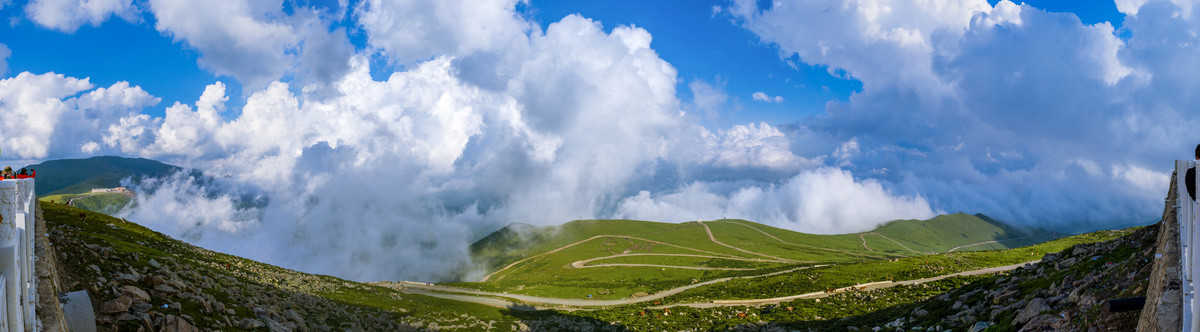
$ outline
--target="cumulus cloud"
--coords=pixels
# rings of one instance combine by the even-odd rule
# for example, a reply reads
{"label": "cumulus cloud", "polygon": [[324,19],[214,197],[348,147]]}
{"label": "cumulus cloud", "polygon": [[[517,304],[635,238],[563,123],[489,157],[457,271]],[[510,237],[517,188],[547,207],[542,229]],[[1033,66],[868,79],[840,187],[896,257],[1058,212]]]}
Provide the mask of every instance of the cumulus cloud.
{"label": "cumulus cloud", "polygon": [[[324,83],[340,77],[348,68],[349,55],[353,50],[343,29],[329,30],[329,24],[320,16],[327,14],[317,9],[302,7],[289,8],[291,13],[285,13],[283,0],[267,1],[225,0],[206,2],[175,0],[151,0],[148,7],[156,19],[155,26],[157,30],[199,51],[199,64],[217,74],[235,78],[253,89],[258,89],[290,72]],[[296,69],[301,63],[304,67]]]}
{"label": "cumulus cloud", "polygon": [[465,2],[456,1],[406,0],[396,1],[368,0],[360,3],[355,10],[357,22],[366,32],[371,46],[380,50],[394,63],[409,64],[443,55],[461,55],[499,50],[510,47],[526,38],[527,33],[536,29],[535,25],[519,17],[513,9],[520,0],[489,0]]}
{"label": "cumulus cloud", "polygon": [[14,77],[0,80],[0,113],[5,114],[5,120],[0,125],[0,138],[9,144],[5,147],[18,158],[37,159],[52,156],[75,156],[99,152],[97,140],[104,129],[124,116],[139,112],[144,108],[158,103],[159,99],[152,96],[137,86],[131,86],[126,82],[118,82],[107,88],[96,88],[86,79],[79,79],[52,73],[39,75],[23,72]]}
{"label": "cumulus cloud", "polygon": [[721,130],[715,135],[709,136],[709,148],[704,159],[709,163],[716,165],[734,168],[749,167],[762,167],[770,169],[793,171],[805,166],[817,166],[819,162],[807,160],[792,153],[790,147],[791,143],[782,132],[766,123],[753,123],[746,125],[736,125],[726,130]]}
{"label": "cumulus cloud", "polygon": [[761,92],[756,92],[752,94],[752,100],[770,103],[782,103],[784,100],[784,98],[780,96],[771,96],[765,93],[760,91]]}
{"label": "cumulus cloud", "polygon": [[70,33],[75,31],[84,24],[89,24],[93,26],[98,26],[112,16],[116,16],[128,21],[134,21],[138,19],[136,15],[138,10],[131,0],[32,0],[25,7],[26,14],[32,21],[44,27]]}

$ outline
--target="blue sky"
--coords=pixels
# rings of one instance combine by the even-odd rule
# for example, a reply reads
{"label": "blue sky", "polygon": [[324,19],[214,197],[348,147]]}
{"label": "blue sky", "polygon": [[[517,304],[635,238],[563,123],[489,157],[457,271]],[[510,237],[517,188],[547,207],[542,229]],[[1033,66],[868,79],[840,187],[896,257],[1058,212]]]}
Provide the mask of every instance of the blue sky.
{"label": "blue sky", "polygon": [[[1189,156],[1200,137],[1200,100],[1189,88],[1200,85],[1200,36],[1200,7],[1192,0],[1100,1],[884,0],[674,1],[362,0],[356,1],[22,0],[0,2],[0,70],[0,147],[4,163],[108,155],[150,158],[198,168],[219,179],[217,188],[199,188],[183,176],[158,183],[125,218],[197,244],[306,271],[362,279],[439,279],[471,264],[463,248],[479,236],[513,222],[552,225],[582,217],[678,221],[732,217],[815,234],[866,231],[888,220],[928,218],[943,213],[980,213],[1019,224],[1070,232],[1152,221],[1159,213],[1174,159]],[[269,196],[266,206],[246,207],[239,198]]]}

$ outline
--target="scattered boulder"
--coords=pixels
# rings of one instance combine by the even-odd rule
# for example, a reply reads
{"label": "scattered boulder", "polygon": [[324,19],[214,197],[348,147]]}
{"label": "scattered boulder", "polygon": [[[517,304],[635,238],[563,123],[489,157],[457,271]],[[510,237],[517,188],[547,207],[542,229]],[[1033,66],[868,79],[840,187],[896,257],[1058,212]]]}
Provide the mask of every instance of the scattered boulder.
{"label": "scattered boulder", "polygon": [[1019,311],[1013,321],[1014,325],[1021,325],[1026,323],[1038,316],[1041,312],[1052,309],[1045,303],[1045,300],[1041,298],[1035,298],[1026,305],[1025,308]]}
{"label": "scattered boulder", "polygon": [[159,284],[161,285],[157,285],[152,288],[156,291],[169,294],[172,294],[177,292],[177,290],[170,286],[163,284]]}
{"label": "scattered boulder", "polygon": [[244,329],[254,329],[261,328],[266,326],[263,322],[256,319],[246,318],[240,321],[239,326]]}
{"label": "scattered boulder", "polygon": [[122,284],[133,284],[138,282],[141,278],[141,276],[136,274],[129,274],[119,273],[113,277],[113,281]]}
{"label": "scattered boulder", "polygon": [[200,330],[190,324],[182,318],[172,315],[168,315],[163,318],[160,329],[161,332],[198,332]]}
{"label": "scattered boulder", "polygon": [[1036,317],[1032,319],[1019,330],[1021,332],[1046,331],[1061,331],[1065,324],[1065,320],[1057,315],[1044,314]]}
{"label": "scattered boulder", "polygon": [[147,302],[151,301],[150,295],[146,292],[137,287],[130,285],[125,285],[118,290],[123,294],[128,295],[134,298],[143,302]]}
{"label": "scattered boulder", "polygon": [[284,311],[284,316],[289,320],[298,324],[302,325],[304,324],[304,320],[296,311],[292,309],[289,309]]}
{"label": "scattered boulder", "polygon": [[124,295],[119,297],[102,303],[98,311],[102,314],[114,314],[124,312],[129,309],[133,302],[132,298],[128,296]]}

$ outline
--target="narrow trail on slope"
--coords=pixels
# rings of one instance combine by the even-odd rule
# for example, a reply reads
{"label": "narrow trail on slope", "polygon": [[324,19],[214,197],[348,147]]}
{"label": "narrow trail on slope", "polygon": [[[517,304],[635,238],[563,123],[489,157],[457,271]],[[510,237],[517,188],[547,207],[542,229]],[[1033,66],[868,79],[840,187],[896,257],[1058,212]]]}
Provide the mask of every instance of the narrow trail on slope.
{"label": "narrow trail on slope", "polygon": [[78,196],[74,197],[68,200],[67,205],[72,206],[74,206],[73,203],[75,200],[90,197],[94,195],[92,194],[84,194],[86,195]]}
{"label": "narrow trail on slope", "polygon": [[970,244],[963,245],[955,247],[946,252],[953,252],[957,250],[962,248],[985,244],[992,243],[999,243],[999,241],[1005,241],[1014,240],[1033,237],[1038,236],[1042,236],[1048,233],[1042,233],[1020,237],[998,240],[987,241]]}
{"label": "narrow trail on slope", "polygon": [[786,259],[759,253],[754,252],[736,247],[723,243],[719,241],[714,237],[713,233],[709,227],[702,221],[698,221],[704,228],[707,235],[711,241],[717,244],[739,251],[746,253],[760,256],[770,258],[776,261],[784,263],[814,263],[810,261],[799,261]]}
{"label": "narrow trail on slope", "polygon": [[878,252],[869,247],[866,242],[864,234],[859,234],[860,238],[862,241],[862,245],[866,250],[874,252]]}
{"label": "narrow trail on slope", "polygon": [[997,273],[1012,270],[1026,265],[1040,263],[1040,259],[1017,264],[979,269],[948,274],[925,278],[902,281],[886,281],[865,283],[836,289],[832,292],[815,292],[789,296],[759,299],[737,300],[716,300],[709,302],[679,304],[655,306],[649,308],[658,309],[679,306],[685,306],[697,308],[704,308],[741,305],[753,305],[774,304],[799,299],[812,299],[828,297],[848,290],[874,290],[906,285],[913,285],[935,281],[957,276],[971,276]]}
{"label": "narrow trail on slope", "polygon": [[[898,245],[911,252],[917,253],[919,255],[926,255],[937,254],[935,253],[928,253],[919,251],[912,249],[905,245],[893,239],[882,234],[877,233],[873,232],[862,233],[867,234],[876,235],[888,240]],[[864,246],[865,244],[865,238],[864,240]]]}
{"label": "narrow trail on slope", "polygon": [[[596,236],[563,246],[556,249],[522,259],[512,263],[502,268],[483,277],[479,282],[485,282],[491,279],[495,275],[521,263],[546,255],[558,252],[565,249],[599,238],[620,238],[637,240],[679,248],[713,255],[734,258],[739,258],[736,256],[707,251],[699,249],[690,248],[668,243],[630,236],[614,235],[596,235]],[[782,263],[790,263],[793,261],[779,261]]]}
{"label": "narrow trail on slope", "polygon": [[[729,221],[718,220],[713,222],[719,222],[730,223],[743,226],[749,228],[775,240],[786,244],[809,248],[813,249],[822,250],[841,253],[856,256],[871,257],[869,258],[883,259],[884,257],[870,255],[831,248],[824,248],[810,245],[795,243],[783,240],[773,235],[747,224]],[[865,238],[864,240],[864,248],[865,246]]]}
{"label": "narrow trail on slope", "polygon": [[501,297],[521,301],[527,303],[588,307],[625,305],[656,300],[691,289],[736,279],[760,278],[789,273],[805,269],[828,266],[829,265],[813,265],[759,275],[749,276],[727,277],[692,284],[657,292],[648,296],[614,300],[598,300],[576,299],[543,297],[481,291],[473,289],[404,281],[395,282],[390,281],[371,283],[380,286],[394,288],[404,292],[491,305],[496,305],[496,299],[491,297]]}
{"label": "narrow trail on slope", "polygon": [[586,268],[616,266],[633,266],[654,267],[673,268],[699,270],[711,270],[744,271],[759,270],[763,268],[727,268],[705,267],[680,266],[648,264],[622,263],[597,264],[593,265],[584,265],[590,262],[598,260],[634,256],[664,256],[687,257],[708,258],[747,261],[777,263],[777,261],[751,258],[735,258],[716,256],[681,254],[636,253],[622,254],[588,259],[572,262],[571,266],[575,268]]}

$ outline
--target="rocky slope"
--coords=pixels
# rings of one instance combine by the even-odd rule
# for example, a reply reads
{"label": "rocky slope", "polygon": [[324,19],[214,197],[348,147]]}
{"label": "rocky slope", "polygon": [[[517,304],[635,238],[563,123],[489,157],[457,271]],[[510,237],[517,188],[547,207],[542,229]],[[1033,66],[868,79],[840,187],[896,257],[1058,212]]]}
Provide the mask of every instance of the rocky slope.
{"label": "rocky slope", "polygon": [[231,330],[312,331],[347,330],[398,331],[444,328],[474,330],[491,328],[510,329],[521,327],[513,317],[499,315],[499,309],[396,292],[388,289],[326,276],[306,274],[207,250],[180,242],[123,220],[58,204],[42,203],[41,207],[50,241],[55,249],[62,292],[86,290],[92,298],[100,331],[227,331]]}

